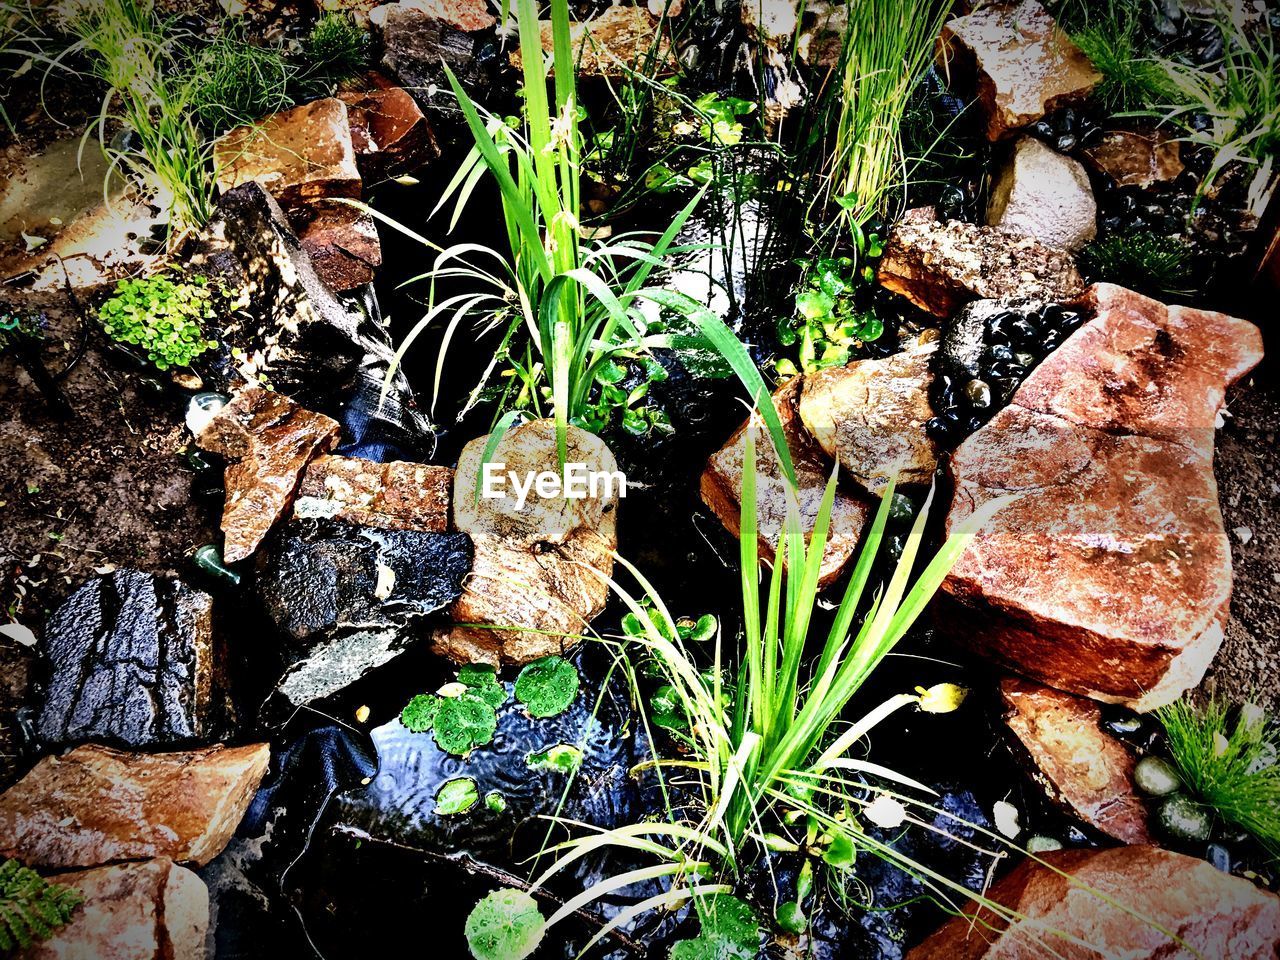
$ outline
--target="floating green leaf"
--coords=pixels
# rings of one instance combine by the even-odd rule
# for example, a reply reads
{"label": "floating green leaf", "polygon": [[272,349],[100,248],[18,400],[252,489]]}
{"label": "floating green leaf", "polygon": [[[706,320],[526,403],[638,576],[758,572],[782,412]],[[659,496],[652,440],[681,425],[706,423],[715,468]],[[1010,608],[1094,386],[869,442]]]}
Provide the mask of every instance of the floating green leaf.
{"label": "floating green leaf", "polygon": [[523,668],[515,682],[515,696],[526,708],[531,716],[542,718],[555,716],[565,711],[571,705],[577,694],[580,682],[577,671],[569,662],[558,656],[552,655],[533,662]]}
{"label": "floating green leaf", "polygon": [[470,688],[473,694],[483,700],[496,710],[506,702],[507,696],[506,689],[497,678],[496,671],[492,666],[484,664],[465,665],[459,670],[458,681]]}
{"label": "floating green leaf", "polygon": [[565,744],[557,744],[541,752],[530,754],[527,758],[527,764],[531,770],[550,770],[561,773],[568,774],[576,773],[581,766],[583,758],[583,753],[579,748]]}
{"label": "floating green leaf", "polygon": [[505,797],[501,792],[495,791],[488,792],[484,799],[486,807],[493,813],[501,813],[505,811],[507,807],[507,802]]}
{"label": "floating green leaf", "polygon": [[414,733],[425,733],[432,728],[441,700],[438,696],[424,693],[414,696],[401,712],[400,721],[408,730]]}
{"label": "floating green leaf", "polygon": [[671,960],[756,960],[759,954],[760,927],[750,906],[737,897],[729,894],[716,894],[698,901],[696,905],[701,925],[701,934],[696,938],[675,943],[671,952]]}
{"label": "floating green leaf", "polygon": [[501,889],[488,895],[478,902],[466,920],[465,933],[472,956],[478,960],[523,960],[535,951],[544,936],[545,921],[532,897],[523,891],[512,889]]}
{"label": "floating green leaf", "polygon": [[467,812],[478,802],[479,796],[476,782],[468,776],[449,780],[442,785],[436,796],[435,814],[442,816],[456,815]]}
{"label": "floating green leaf", "polygon": [[457,697],[443,698],[434,718],[434,734],[439,747],[449,753],[461,756],[467,753],[474,747],[491,742],[496,728],[497,719],[493,708],[483,699],[467,693]]}

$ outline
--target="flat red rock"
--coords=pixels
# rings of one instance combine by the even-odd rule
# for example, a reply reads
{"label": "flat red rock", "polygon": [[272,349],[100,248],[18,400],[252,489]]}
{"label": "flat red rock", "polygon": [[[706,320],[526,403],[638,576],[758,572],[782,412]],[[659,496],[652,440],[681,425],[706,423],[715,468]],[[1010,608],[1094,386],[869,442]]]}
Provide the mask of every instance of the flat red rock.
{"label": "flat red rock", "polygon": [[994,498],[1015,496],[976,537],[943,585],[968,611],[961,634],[972,647],[1016,671],[1060,689],[1145,710],[1169,703],[1198,682],[1221,642],[1231,594],[1231,559],[1212,470],[1214,424],[1227,388],[1260,362],[1261,336],[1252,324],[1225,315],[1164,305],[1119,287],[1100,285],[1091,289],[1082,304],[1095,317],[1031,374],[1006,408],[957,450],[949,467],[955,490],[948,530]]}
{"label": "flat red rock", "polygon": [[13,857],[34,868],[84,868],[115,862],[163,857],[203,866],[219,854],[233,835],[267,769],[270,753],[268,743],[229,748],[220,745],[199,750],[157,754],[127,753],[95,745],[79,747],[62,756],[46,756],[25,777],[0,796],[0,856]]}
{"label": "flat red rock", "polygon": [[400,461],[382,463],[356,458],[325,455],[315,459],[306,468],[294,502],[293,515],[297,518],[331,518],[358,525],[392,529],[442,533],[448,530],[453,470],[447,467]]}
{"label": "flat red rock", "polygon": [[1028,859],[984,893],[986,897],[1016,914],[1012,924],[973,903],[909,953],[907,960],[1032,960],[1043,957],[1059,960],[1097,960],[1104,957],[1134,960],[1274,960],[1280,936],[1280,899],[1247,881],[1219,871],[1206,862],[1150,846],[1129,846],[1112,849],[1060,851],[1042,855],[1048,867]]}

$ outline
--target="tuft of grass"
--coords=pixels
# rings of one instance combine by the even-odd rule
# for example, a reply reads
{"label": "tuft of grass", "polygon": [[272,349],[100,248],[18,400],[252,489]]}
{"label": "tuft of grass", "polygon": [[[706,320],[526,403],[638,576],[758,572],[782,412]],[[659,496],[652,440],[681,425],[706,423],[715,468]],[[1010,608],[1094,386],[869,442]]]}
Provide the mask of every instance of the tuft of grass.
{"label": "tuft of grass", "polygon": [[339,82],[352,76],[369,65],[371,56],[371,39],[368,33],[361,29],[349,15],[341,12],[331,12],[324,15],[315,23],[304,44],[305,53],[309,61],[308,72],[333,82]]}
{"label": "tuft of grass", "polygon": [[202,126],[215,132],[255,122],[268,115],[287,108],[294,102],[288,90],[296,71],[279,48],[272,46],[259,46],[248,41],[236,27],[228,23],[221,33],[196,54],[186,80],[191,85],[190,104]]}
{"label": "tuft of grass", "polygon": [[1129,235],[1113,234],[1091,243],[1081,254],[1081,267],[1091,282],[1104,281],[1155,294],[1185,294],[1191,289],[1193,272],[1192,249],[1182,237],[1158,235],[1147,230]]}
{"label": "tuft of grass", "polygon": [[1084,6],[1080,27],[1071,33],[1071,38],[1104,77],[1095,94],[1100,103],[1113,112],[1140,110],[1152,104],[1164,103],[1174,96],[1174,89],[1162,64],[1150,54],[1141,17],[1141,6],[1138,0],[1110,0],[1105,4]]}
{"label": "tuft of grass", "polygon": [[1216,699],[1198,708],[1182,700],[1160,710],[1158,715],[1167,735],[1170,752],[1187,788],[1199,800],[1213,809],[1222,820],[1251,834],[1273,856],[1280,856],[1280,730],[1261,710],[1247,703],[1234,712],[1224,702]]}

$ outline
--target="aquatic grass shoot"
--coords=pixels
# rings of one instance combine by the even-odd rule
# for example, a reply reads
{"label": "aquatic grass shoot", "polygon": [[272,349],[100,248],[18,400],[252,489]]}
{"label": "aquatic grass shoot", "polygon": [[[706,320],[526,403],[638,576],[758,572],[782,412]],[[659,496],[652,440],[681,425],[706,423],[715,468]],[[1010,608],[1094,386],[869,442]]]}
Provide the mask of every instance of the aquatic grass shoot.
{"label": "aquatic grass shoot", "polygon": [[1225,702],[1215,699],[1198,708],[1183,700],[1161,709],[1157,715],[1167,735],[1169,750],[1188,790],[1196,799],[1212,808],[1224,821],[1251,834],[1272,856],[1280,857],[1280,733],[1263,711],[1246,703],[1234,715]]}

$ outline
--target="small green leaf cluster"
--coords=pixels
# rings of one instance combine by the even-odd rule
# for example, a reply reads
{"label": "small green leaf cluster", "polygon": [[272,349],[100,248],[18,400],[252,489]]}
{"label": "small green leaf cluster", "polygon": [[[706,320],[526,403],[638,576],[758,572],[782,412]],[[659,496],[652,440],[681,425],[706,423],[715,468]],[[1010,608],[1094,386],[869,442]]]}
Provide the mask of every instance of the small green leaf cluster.
{"label": "small green leaf cluster", "polygon": [[624,358],[620,354],[600,364],[596,372],[594,383],[594,401],[584,405],[580,413],[570,420],[574,425],[598,435],[617,420],[623,430],[634,436],[643,436],[653,431],[664,434],[672,433],[672,426],[666,412],[653,405],[638,405],[648,394],[652,383],[665,381],[668,377],[666,369],[653,357]]}
{"label": "small green leaf cluster", "polygon": [[158,370],[165,371],[172,367],[187,367],[204,352],[217,347],[217,342],[204,337],[204,322],[215,318],[214,299],[216,289],[203,275],[176,281],[163,274],[149,278],[124,280],[117,284],[113,295],[99,307],[98,316],[107,334],[116,341],[141,348]]}
{"label": "small green leaf cluster", "polygon": [[697,901],[696,906],[701,928],[699,937],[678,941],[671,950],[671,960],[755,960],[760,952],[760,925],[750,906],[739,898],[730,894],[715,894]]}
{"label": "small green leaf cluster", "polygon": [[[853,351],[865,343],[877,340],[884,333],[884,326],[873,310],[861,308],[857,303],[859,289],[867,287],[875,276],[870,265],[858,270],[854,258],[841,257],[802,262],[806,275],[795,297],[795,316],[783,319],[778,325],[778,341],[784,347],[798,346],[797,359],[783,358],[776,363],[778,374],[788,376],[846,365],[853,357]],[[866,238],[865,257],[873,259],[884,253],[879,236],[872,234]]]}
{"label": "small green leaf cluster", "polygon": [[573,665],[559,656],[552,655],[530,663],[522,669],[515,682],[515,696],[525,707],[530,716],[540,718],[556,716],[567,710],[577,696],[581,680]]}
{"label": "small green leaf cluster", "polygon": [[474,748],[491,742],[497,727],[496,711],[507,699],[506,689],[497,679],[495,669],[485,665],[468,665],[459,670],[458,686],[450,695],[420,694],[412,698],[401,712],[400,721],[407,729],[415,733],[432,732],[439,747],[449,753],[463,757]]}
{"label": "small green leaf cluster", "polygon": [[44,319],[41,314],[27,311],[10,310],[0,305],[0,351],[23,340],[32,340],[40,337]]}
{"label": "small green leaf cluster", "polygon": [[0,865],[0,954],[31,947],[35,941],[47,939],[57,929],[69,922],[76,908],[83,903],[83,897],[78,891],[63,885],[51,883],[17,861],[9,858]]}
{"label": "small green leaf cluster", "polygon": [[699,188],[711,182],[715,176],[715,167],[712,154],[705,151],[721,147],[735,147],[743,141],[745,128],[742,119],[753,112],[756,105],[751,101],[711,92],[701,95],[684,109],[677,105],[666,111],[659,136],[666,136],[675,142],[697,143],[700,149],[700,158],[692,163],[680,163],[675,157],[683,155],[683,151],[676,151],[663,162],[653,163],[644,175],[644,185],[648,190],[661,194],[682,190]]}

